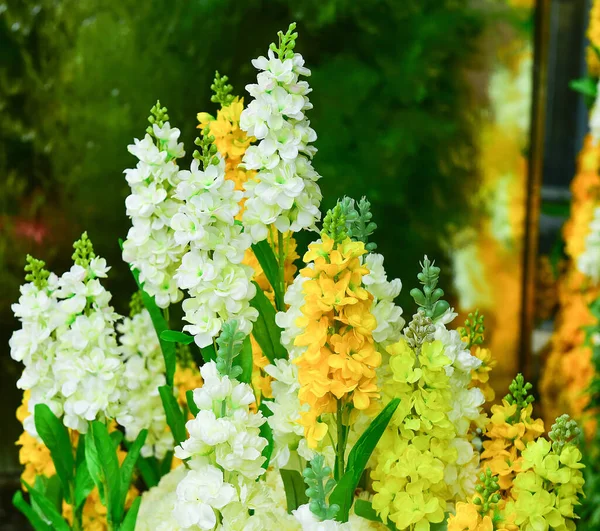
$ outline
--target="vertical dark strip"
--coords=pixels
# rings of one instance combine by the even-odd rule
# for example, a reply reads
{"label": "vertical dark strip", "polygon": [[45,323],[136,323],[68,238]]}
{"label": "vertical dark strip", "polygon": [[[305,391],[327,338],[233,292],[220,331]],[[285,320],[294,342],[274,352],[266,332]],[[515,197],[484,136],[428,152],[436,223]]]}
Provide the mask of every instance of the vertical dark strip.
{"label": "vertical dark strip", "polygon": [[540,199],[544,153],[545,115],[547,76],[548,46],[549,42],[550,0],[538,0],[536,4],[535,17],[533,85],[531,113],[530,142],[526,196],[525,232],[523,259],[523,285],[521,307],[520,344],[518,361],[520,370],[528,380],[531,376],[531,342],[534,320],[535,289],[537,261]]}

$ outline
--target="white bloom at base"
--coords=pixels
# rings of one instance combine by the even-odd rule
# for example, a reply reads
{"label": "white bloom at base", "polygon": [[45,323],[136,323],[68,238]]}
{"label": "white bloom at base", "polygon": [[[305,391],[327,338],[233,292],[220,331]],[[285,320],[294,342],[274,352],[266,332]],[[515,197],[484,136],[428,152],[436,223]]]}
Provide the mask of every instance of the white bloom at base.
{"label": "white bloom at base", "polygon": [[177,500],[173,511],[180,526],[185,530],[195,525],[204,530],[212,530],[217,522],[217,516],[214,509],[220,510],[236,498],[236,489],[230,484],[223,481],[223,471],[211,465],[202,465],[196,469],[190,470],[177,486]]}
{"label": "white bloom at base", "polygon": [[298,76],[309,76],[311,71],[304,67],[304,61],[300,53],[282,61],[269,49],[268,58],[260,57],[252,62],[259,71],[257,82],[246,87],[253,99],[242,113],[240,119],[240,128],[258,139],[259,143],[248,148],[242,161],[248,170],[257,170],[256,177],[245,184],[245,206],[243,221],[254,241],[260,241],[268,237],[268,226],[273,225],[281,232],[291,231],[296,232],[307,228],[312,229],[320,218],[319,206],[322,197],[317,181],[320,177],[312,167],[311,160],[317,150],[311,144],[318,137],[303,113],[312,108],[307,95],[311,90],[306,81],[300,81]]}

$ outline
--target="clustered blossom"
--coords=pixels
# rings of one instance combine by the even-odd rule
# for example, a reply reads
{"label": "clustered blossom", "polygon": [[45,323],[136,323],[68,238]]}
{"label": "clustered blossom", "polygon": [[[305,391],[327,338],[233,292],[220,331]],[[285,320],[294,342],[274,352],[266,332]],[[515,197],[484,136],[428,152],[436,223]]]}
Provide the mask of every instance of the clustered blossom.
{"label": "clustered blossom", "polygon": [[142,429],[148,429],[148,434],[140,454],[145,457],[154,456],[159,459],[163,459],[167,452],[173,448],[173,437],[168,427],[158,388],[166,384],[164,360],[152,321],[148,310],[144,309],[132,317],[123,319],[117,326],[117,330],[120,334],[120,340],[124,363],[123,383],[124,395],[122,399],[126,406],[116,420],[125,428],[125,440],[134,441]]}
{"label": "clustered blossom", "polygon": [[203,171],[198,160],[194,159],[189,170],[179,171],[175,197],[182,202],[171,221],[175,242],[186,250],[174,277],[178,287],[191,295],[183,301],[184,319],[189,323],[183,328],[194,336],[196,344],[201,348],[210,344],[219,333],[224,322],[235,318],[244,332],[249,333],[258,312],[248,304],[257,291],[250,280],[252,276],[252,268],[241,263],[251,243],[250,237],[235,218],[240,209],[239,202],[243,193],[234,189],[234,182],[225,178],[225,163],[221,155],[216,155],[216,164],[210,163]]}
{"label": "clustered blossom", "polygon": [[456,437],[456,429],[450,418],[452,407],[452,387],[446,369],[450,362],[445,345],[440,340],[425,342],[418,353],[402,339],[396,343],[387,347],[391,376],[382,389],[385,402],[397,396],[401,401],[377,447],[374,467],[371,471],[374,492],[373,507],[384,522],[392,521],[398,529],[413,528],[427,530],[430,524],[442,522],[447,505],[453,498],[451,486],[445,482],[446,468],[458,461],[460,450],[453,443]]}
{"label": "clustered blossom", "polygon": [[273,225],[281,232],[294,232],[313,227],[320,218],[319,204],[322,197],[317,181],[321,177],[312,167],[311,160],[317,149],[309,143],[316,141],[316,135],[304,113],[312,107],[307,96],[311,89],[307,82],[299,80],[299,76],[309,76],[311,71],[304,66],[304,59],[297,52],[291,57],[281,59],[270,49],[267,58],[261,56],[251,62],[259,71],[257,83],[245,87],[254,99],[242,113],[240,119],[240,127],[258,140],[258,144],[248,147],[243,159],[244,167],[249,170],[257,170],[256,176],[245,183],[246,200],[243,221],[255,242],[267,238],[269,225]]}
{"label": "clustered blossom", "polygon": [[141,140],[135,139],[133,144],[128,146],[128,151],[139,159],[135,168],[125,170],[126,178],[132,192],[126,199],[127,214],[133,222],[123,246],[123,259],[138,271],[146,292],[154,297],[158,306],[164,308],[182,299],[182,294],[175,281],[174,276],[180,261],[183,250],[183,245],[174,238],[174,232],[170,225],[171,220],[179,208],[179,200],[174,197],[174,192],[179,180],[177,160],[185,155],[182,143],[178,143],[180,132],[178,128],[171,128],[169,122],[165,122],[161,127],[155,123],[152,128],[153,135],[148,134]]}
{"label": "clustered blossom", "polygon": [[308,347],[293,363],[298,364],[299,392],[300,403],[310,405],[309,411],[301,412],[301,422],[305,429],[305,435],[309,447],[313,448],[326,436],[328,429],[327,424],[318,420],[322,414],[337,412],[339,401],[360,411],[368,410],[378,397],[376,368],[381,364],[381,354],[376,350],[372,334],[377,324],[370,310],[373,302],[373,296],[362,286],[362,279],[370,272],[359,258],[366,253],[363,242],[356,242],[347,237],[339,244],[324,232],[321,243],[312,243],[304,257],[305,263],[314,262],[312,267],[306,267],[300,273],[309,279],[301,286],[305,301],[301,311],[303,315],[296,323],[304,330],[294,339],[294,345]]}
{"label": "clustered blossom", "polygon": [[[107,276],[108,267],[105,259],[94,257],[79,261],[60,277],[50,273],[45,282],[30,282],[21,286],[21,296],[18,303],[11,306],[23,327],[14,333],[10,340],[11,357],[25,366],[17,385],[20,389],[31,390],[27,408],[33,413],[36,404],[45,403],[70,428],[85,434],[89,421],[106,417],[113,418],[119,411],[119,401],[122,397],[120,384],[123,368],[114,327],[118,316],[109,304],[111,296],[98,280]],[[25,428],[31,435],[37,435],[32,414],[24,421]],[[81,241],[89,241],[85,234]]]}
{"label": "clustered blossom", "polygon": [[240,496],[266,471],[262,466],[265,460],[261,454],[268,442],[260,434],[260,427],[267,421],[260,412],[252,413],[248,409],[255,399],[251,386],[219,374],[215,362],[209,362],[200,369],[204,383],[202,387],[193,391],[194,401],[200,410],[195,418],[187,422],[186,427],[190,437],[175,448],[175,456],[181,459],[188,459],[190,470],[177,487],[177,500],[175,504],[175,516],[181,527],[187,529],[197,525],[200,529],[213,529],[217,522],[217,517],[222,518],[222,525],[228,529],[226,507],[230,504],[240,501]]}
{"label": "clustered blossom", "polygon": [[600,207],[594,208],[594,214],[589,226],[589,232],[585,239],[585,248],[577,259],[577,267],[579,271],[589,278],[596,284],[600,281]]}

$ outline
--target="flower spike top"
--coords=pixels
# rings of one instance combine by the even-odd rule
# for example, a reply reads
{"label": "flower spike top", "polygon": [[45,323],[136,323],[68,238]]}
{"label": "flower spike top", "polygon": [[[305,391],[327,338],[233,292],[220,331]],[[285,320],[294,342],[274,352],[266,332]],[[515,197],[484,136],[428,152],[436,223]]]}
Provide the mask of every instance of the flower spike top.
{"label": "flower spike top", "polygon": [[421,265],[422,271],[416,276],[423,286],[422,290],[418,288],[414,288],[409,292],[418,306],[424,311],[425,315],[434,321],[440,318],[449,308],[449,303],[441,299],[445,292],[440,288],[436,287],[438,282],[440,272],[440,268],[435,266],[435,262],[430,262],[426,255]]}
{"label": "flower spike top", "polygon": [[260,57],[252,62],[259,71],[257,82],[246,87],[253,99],[240,116],[240,127],[260,142],[247,148],[243,161],[246,170],[257,170],[257,174],[245,183],[246,202],[243,220],[255,242],[267,238],[269,226],[274,225],[277,230],[283,233],[289,231],[295,232],[305,228],[313,229],[320,216],[319,205],[322,196],[317,181],[320,177],[312,166],[311,160],[317,150],[310,144],[316,140],[316,135],[304,113],[312,107],[307,96],[311,89],[306,81],[301,81],[298,77],[310,75],[310,70],[304,67],[304,60],[300,54],[294,52],[297,34],[293,23],[286,33],[279,32],[279,45],[271,44],[267,58]]}

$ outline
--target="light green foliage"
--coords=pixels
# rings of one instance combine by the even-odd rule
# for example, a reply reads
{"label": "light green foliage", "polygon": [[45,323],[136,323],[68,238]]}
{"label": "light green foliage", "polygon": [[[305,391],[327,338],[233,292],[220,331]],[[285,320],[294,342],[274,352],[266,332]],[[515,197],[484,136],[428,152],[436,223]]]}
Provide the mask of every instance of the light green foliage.
{"label": "light green foliage", "polygon": [[296,22],[290,24],[285,34],[281,31],[278,31],[279,42],[278,45],[271,43],[270,48],[282,60],[291,59],[294,54],[294,50],[298,33],[295,32],[296,26]]}
{"label": "light green foliage", "polygon": [[75,251],[72,256],[73,261],[75,265],[79,265],[85,268],[89,267],[90,261],[97,255],[95,255],[92,243],[88,237],[87,232],[83,232],[79,240],[78,240],[72,245]]}
{"label": "light green foliage", "polygon": [[41,260],[33,258],[31,255],[27,255],[26,259],[27,263],[24,269],[26,273],[25,278],[26,282],[31,282],[40,290],[46,287],[49,273],[45,268],[45,262]]}
{"label": "light green foliage", "polygon": [[150,114],[148,117],[148,122],[151,124],[147,127],[146,132],[152,136],[154,136],[153,124],[158,126],[156,127],[162,128],[165,122],[169,121],[168,111],[166,107],[161,107],[160,101],[157,100],[156,104],[151,108]]}
{"label": "light green foliage", "polygon": [[364,196],[357,204],[353,198],[345,197],[338,201],[346,221],[348,236],[357,241],[362,241],[365,245],[365,249],[370,252],[375,250],[377,246],[374,242],[369,243],[369,238],[377,228],[376,223],[372,222],[371,204]]}
{"label": "light green foliage", "polygon": [[218,370],[221,375],[233,378],[240,376],[243,370],[239,365],[234,365],[234,360],[241,352],[246,335],[243,331],[239,330],[239,324],[237,320],[227,321],[223,326],[221,333],[216,341],[218,346],[216,364]]}
{"label": "light green foliage", "polygon": [[444,292],[441,288],[437,287],[440,273],[440,268],[438,267],[425,256],[421,264],[422,270],[417,276],[418,280],[423,285],[422,290],[418,288],[413,288],[410,293],[416,303],[425,314],[429,318],[434,321],[443,315],[449,307],[449,303],[442,299]]}
{"label": "light green foliage", "polygon": [[335,504],[327,505],[327,499],[329,495],[336,486],[336,481],[331,477],[332,471],[330,467],[324,465],[324,457],[320,454],[316,454],[308,467],[304,470],[303,475],[308,488],[305,493],[309,498],[309,507],[312,513],[320,520],[332,520],[339,510],[339,506]]}
{"label": "light green foliage", "polygon": [[215,137],[211,135],[209,126],[206,126],[202,131],[202,136],[195,139],[194,144],[200,147],[200,151],[196,149],[193,153],[194,158],[202,163],[202,166],[205,170],[211,164],[217,165],[219,161],[217,154],[217,148],[214,143]]}
{"label": "light green foliage", "polygon": [[478,309],[473,313],[469,313],[464,325],[459,330],[462,339],[466,341],[469,349],[475,345],[481,345],[484,340],[484,333],[485,329],[484,322],[484,315],[480,314]]}
{"label": "light green foliage", "polygon": [[334,208],[329,210],[326,215],[323,222],[322,234],[324,234],[332,238],[337,245],[346,239],[348,235],[348,231],[346,225],[346,220],[341,205],[337,204]]}
{"label": "light green foliage", "polygon": [[490,510],[495,508],[495,506],[501,499],[499,492],[498,478],[492,475],[491,469],[487,468],[485,472],[480,474],[479,479],[479,484],[474,488],[478,494],[473,498],[473,503],[478,506],[478,510],[481,515],[484,516],[488,514]]}
{"label": "light green foliage", "polygon": [[221,76],[217,70],[215,76],[211,89],[214,93],[211,97],[211,102],[218,103],[223,107],[229,106],[235,97],[231,93],[233,89],[232,85],[228,83],[229,79],[228,76]]}
{"label": "light green foliage", "polygon": [[526,382],[523,376],[520,372],[513,380],[509,387],[509,394],[506,395],[504,399],[511,405],[516,404],[517,408],[514,416],[506,420],[510,423],[515,421],[519,421],[522,410],[534,402],[534,397],[528,393],[532,388],[532,383]]}
{"label": "light green foliage", "polygon": [[132,296],[130,300],[129,306],[130,310],[130,317],[133,317],[144,310],[144,305],[142,293],[139,289]]}
{"label": "light green foliage", "polygon": [[555,453],[559,455],[567,444],[577,444],[581,431],[576,421],[570,418],[568,414],[564,414],[557,418],[549,433],[549,437],[552,441],[552,448]]}

